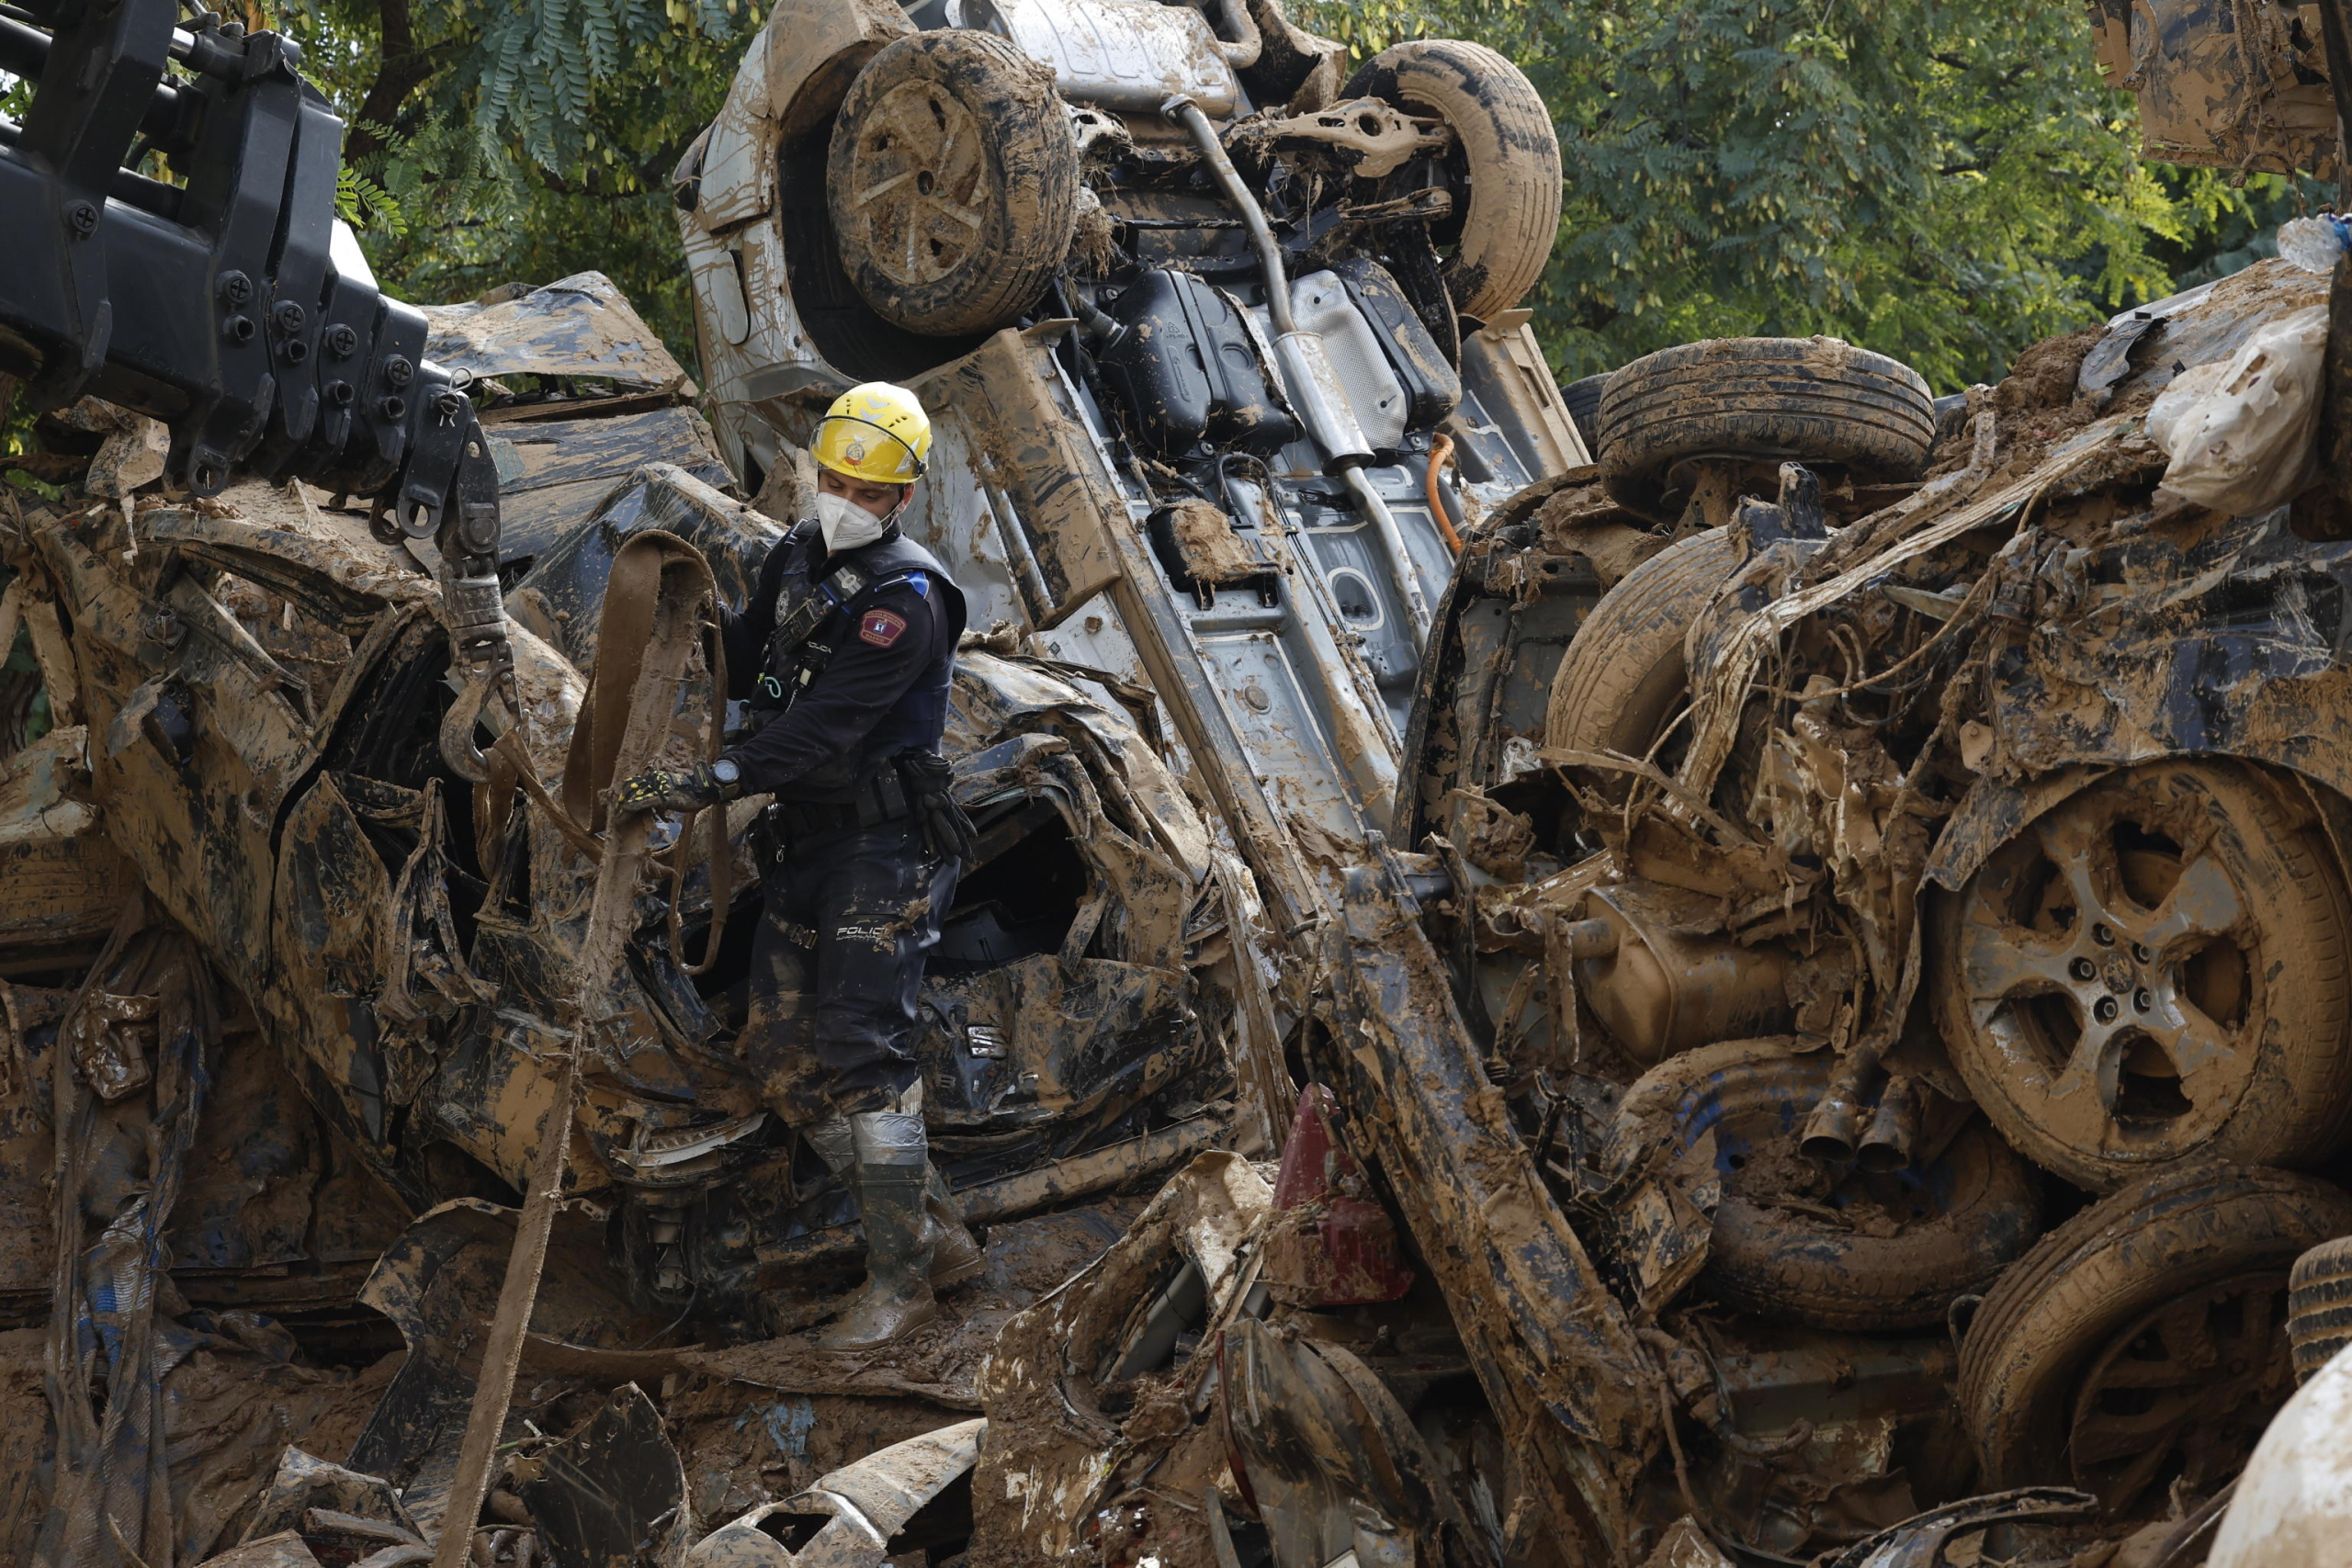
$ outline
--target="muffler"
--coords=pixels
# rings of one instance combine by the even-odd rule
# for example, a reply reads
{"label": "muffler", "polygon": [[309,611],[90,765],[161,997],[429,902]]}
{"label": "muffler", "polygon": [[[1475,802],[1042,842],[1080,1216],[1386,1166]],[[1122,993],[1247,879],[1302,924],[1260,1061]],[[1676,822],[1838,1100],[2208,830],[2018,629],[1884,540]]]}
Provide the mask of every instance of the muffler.
{"label": "muffler", "polygon": [[1605,1028],[1640,1064],[1650,1065],[1694,1045],[1784,1032],[1792,1017],[1784,986],[1786,955],[1775,946],[1747,947],[1708,932],[1719,928],[1713,901],[1635,878],[1589,893],[1586,923],[1605,922],[1615,937],[1604,952],[1596,932],[1574,943],[1577,988]]}

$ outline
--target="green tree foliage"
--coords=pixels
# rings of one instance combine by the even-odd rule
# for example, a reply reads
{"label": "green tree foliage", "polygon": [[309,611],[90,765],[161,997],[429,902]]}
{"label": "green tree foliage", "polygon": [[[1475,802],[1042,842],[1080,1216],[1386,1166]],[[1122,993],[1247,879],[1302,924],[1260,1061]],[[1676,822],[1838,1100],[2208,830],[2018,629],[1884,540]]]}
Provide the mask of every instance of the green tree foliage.
{"label": "green tree foliage", "polygon": [[1942,390],[1992,377],[2026,344],[2165,293],[2222,250],[2250,244],[2256,204],[2270,223],[2295,209],[2293,186],[2267,176],[2238,191],[2211,173],[2142,164],[2130,97],[2100,85],[2084,9],[2054,0],[1439,0],[1429,6],[1317,0],[1309,13],[1362,53],[1424,31],[1480,38],[1519,60],[1553,107],[1562,143],[1567,195],[1559,244],[1536,299],[1540,331],[1564,378],[1601,371],[1654,348],[1715,334],[1838,335],[1908,360]]}
{"label": "green tree foliage", "polygon": [[[2236,190],[2219,175],[2140,163],[2130,99],[2099,85],[2085,14],[2068,0],[1293,0],[1302,21],[1344,39],[1360,58],[1404,37],[1479,38],[1520,60],[1554,107],[1564,151],[1567,199],[1554,264],[1532,302],[1556,369],[1573,378],[1676,342],[1728,333],[1836,334],[1906,358],[1943,390],[1996,375],[2021,346],[2259,254],[2270,227],[2303,204],[2304,187],[2265,175]],[[505,280],[542,281],[592,266],[614,276],[679,355],[692,363],[691,306],[665,184],[670,167],[715,111],[760,19],[750,0],[285,0],[275,18],[243,0],[256,26],[276,22],[307,41],[311,63],[354,126],[346,206],[370,219],[363,241],[389,286],[427,302],[463,299]]]}
{"label": "green tree foliage", "polygon": [[248,2],[254,25],[277,25],[305,42],[307,66],[350,123],[344,206],[362,218],[361,243],[388,288],[427,304],[468,299],[505,281],[540,283],[591,267],[609,274],[685,363],[694,363],[690,298],[667,180],[680,154],[715,114],[760,19],[747,0],[290,0],[270,14]]}

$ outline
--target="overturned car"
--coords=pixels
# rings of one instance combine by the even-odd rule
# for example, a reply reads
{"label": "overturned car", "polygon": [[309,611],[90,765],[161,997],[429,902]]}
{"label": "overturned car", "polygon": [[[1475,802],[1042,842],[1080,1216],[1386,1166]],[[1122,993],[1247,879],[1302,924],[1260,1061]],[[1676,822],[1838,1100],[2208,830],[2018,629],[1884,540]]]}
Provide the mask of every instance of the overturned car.
{"label": "overturned car", "polygon": [[[977,615],[1035,631],[1046,650],[1149,683],[1251,866],[1271,876],[1294,818],[1349,839],[1386,810],[1431,615],[1465,528],[1530,482],[1587,460],[1519,302],[1547,259],[1560,210],[1559,151],[1543,102],[1518,69],[1485,46],[1450,39],[1403,43],[1342,80],[1340,46],[1299,30],[1271,0],[1233,0],[1212,10],[1142,0],[1034,0],[876,8],[832,0],[798,0],[774,12],[744,59],[720,115],[675,173],[716,435],[752,488],[797,493],[800,449],[831,396],[866,378],[900,381],[922,396],[937,433],[933,466],[959,479],[919,491],[907,526],[956,568]],[[1299,868],[1278,874],[1286,924],[1305,917]]]}
{"label": "overturned car", "polygon": [[[2297,413],[2258,460],[2192,479],[2184,421],[2249,387],[2313,411],[2306,364],[2320,283],[2273,265],[2030,352],[2005,384],[1939,404],[1902,365],[1831,340],[1690,344],[1623,368],[1599,391],[1591,460],[1517,310],[1554,228],[1557,152],[1522,78],[1474,44],[1404,44],[1353,75],[1267,1],[1007,0],[893,7],[780,5],[677,180],[712,410],[593,275],[436,312],[433,355],[469,372],[501,493],[512,685],[453,675],[433,555],[301,487],[165,498],[153,429],[86,406],[52,430],[62,499],[14,513],[6,681],[10,1212],[47,1217],[9,1249],[7,1375],[46,1418],[6,1428],[13,1553],[30,1562],[415,1562],[435,1548],[496,1562],[1634,1563],[2187,1561],[2324,1325],[2287,1306],[2289,1268],[2352,1224],[2332,1172],[2346,1141],[2340,525]],[[599,816],[616,747],[690,755],[726,728],[703,632],[802,497],[801,438],[833,389],[866,375],[910,381],[938,414],[939,466],[911,520],[1001,625],[963,650],[951,747],[981,839],[924,990],[926,1114],[956,1201],[990,1229],[989,1274],[903,1353],[841,1361],[797,1337],[850,1273],[854,1206],[735,1058],[757,857],[743,811],[632,839]],[[616,739],[596,693],[653,691]]]}

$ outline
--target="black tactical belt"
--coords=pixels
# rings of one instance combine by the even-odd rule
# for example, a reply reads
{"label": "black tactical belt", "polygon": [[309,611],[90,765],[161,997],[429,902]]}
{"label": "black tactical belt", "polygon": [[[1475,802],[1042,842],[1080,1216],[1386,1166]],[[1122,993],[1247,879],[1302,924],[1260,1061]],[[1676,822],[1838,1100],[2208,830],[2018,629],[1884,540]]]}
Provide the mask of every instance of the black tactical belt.
{"label": "black tactical belt", "polygon": [[912,805],[895,769],[886,768],[855,790],[852,800],[845,803],[780,801],[767,808],[775,829],[786,839],[869,829],[911,816]]}

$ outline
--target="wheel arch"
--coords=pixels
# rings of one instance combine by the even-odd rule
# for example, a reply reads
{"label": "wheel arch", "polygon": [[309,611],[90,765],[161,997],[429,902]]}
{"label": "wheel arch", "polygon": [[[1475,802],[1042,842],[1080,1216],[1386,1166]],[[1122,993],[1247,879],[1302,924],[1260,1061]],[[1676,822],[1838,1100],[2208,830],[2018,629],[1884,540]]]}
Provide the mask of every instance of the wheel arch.
{"label": "wheel arch", "polygon": [[2249,762],[2267,773],[2290,775],[2313,792],[2307,804],[2318,818],[2337,868],[2352,883],[2352,769],[2315,766],[2324,759],[2251,749],[2227,750],[2182,749],[2080,759],[2015,785],[1982,776],[1962,796],[1938,838],[1924,872],[1924,880],[1948,893],[1957,893],[1995,852],[2041,818],[2098,782],[2125,768],[2172,760]]}
{"label": "wheel arch", "polygon": [[839,4],[839,0],[779,0],[752,47],[746,51],[718,117],[680,168],[695,163],[695,199],[687,221],[711,234],[722,234],[775,210],[777,198],[776,158],[785,141],[827,129],[862,65],[888,42],[917,30],[894,6]]}

